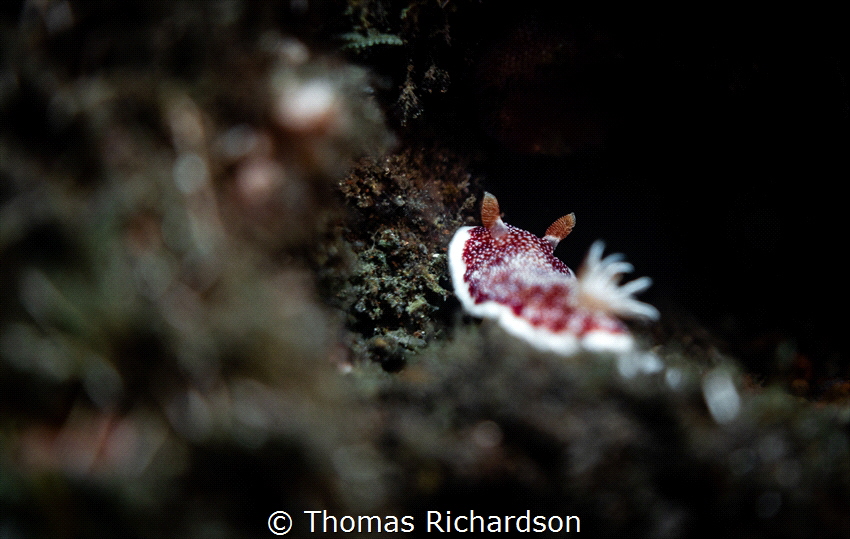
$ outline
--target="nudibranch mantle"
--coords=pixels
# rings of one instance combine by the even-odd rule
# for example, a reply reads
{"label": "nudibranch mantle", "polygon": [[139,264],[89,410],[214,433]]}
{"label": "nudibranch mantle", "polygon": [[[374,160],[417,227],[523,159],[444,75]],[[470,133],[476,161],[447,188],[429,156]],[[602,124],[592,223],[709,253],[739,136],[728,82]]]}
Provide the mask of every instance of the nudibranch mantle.
{"label": "nudibranch mantle", "polygon": [[558,242],[567,236],[574,226],[575,218],[572,213],[555,221],[541,237],[502,222],[497,199],[486,192],[482,204],[482,226],[460,228],[451,240],[448,251],[450,271],[455,293],[468,313],[477,317],[496,319],[506,331],[526,341],[541,350],[571,355],[582,349],[600,352],[627,352],[634,347],[634,339],[620,318],[658,319],[659,314],[655,307],[634,299],[633,295],[651,286],[651,279],[643,277],[619,286],[622,275],[633,270],[632,264],[622,261],[622,255],[616,254],[602,258],[604,244],[600,241],[593,243],[578,276],[553,254]]}

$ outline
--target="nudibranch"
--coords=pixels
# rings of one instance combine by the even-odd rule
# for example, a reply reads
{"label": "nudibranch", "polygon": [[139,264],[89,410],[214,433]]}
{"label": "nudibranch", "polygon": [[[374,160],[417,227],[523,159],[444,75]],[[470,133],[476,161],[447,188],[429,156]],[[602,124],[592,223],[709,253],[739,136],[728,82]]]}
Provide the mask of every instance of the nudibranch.
{"label": "nudibranch", "polygon": [[651,279],[644,277],[619,285],[622,275],[634,269],[619,253],[602,257],[604,245],[600,240],[594,243],[577,275],[554,255],[554,249],[571,231],[575,223],[575,214],[565,215],[553,223],[542,238],[503,222],[497,200],[491,193],[485,193],[481,209],[482,226],[460,228],[451,240],[448,251],[450,271],[455,293],[466,311],[473,316],[496,319],[506,331],[527,341],[538,349],[568,355],[584,350],[600,352],[627,352],[634,347],[634,339],[621,319],[630,318],[655,320],[660,315],[654,307],[635,299],[633,295],[651,286]]}

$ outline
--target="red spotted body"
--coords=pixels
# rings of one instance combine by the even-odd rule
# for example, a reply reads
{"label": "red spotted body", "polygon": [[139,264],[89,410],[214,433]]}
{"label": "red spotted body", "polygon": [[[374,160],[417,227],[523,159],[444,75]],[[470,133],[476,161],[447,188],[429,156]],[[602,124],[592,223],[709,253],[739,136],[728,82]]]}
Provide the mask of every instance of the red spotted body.
{"label": "red spotted body", "polygon": [[561,260],[554,256],[554,247],[572,230],[575,220],[572,214],[563,217],[551,225],[543,238],[504,223],[499,215],[498,202],[488,192],[482,204],[482,226],[460,228],[449,246],[449,260],[455,292],[467,312],[475,316],[497,319],[508,332],[527,340],[537,348],[570,355],[582,348],[601,351],[626,351],[632,347],[633,339],[619,317],[657,318],[657,310],[630,297],[634,293],[650,285],[649,278],[638,279],[621,287],[616,284],[620,276],[632,267],[615,255],[601,259],[602,243],[594,244],[578,278]]}

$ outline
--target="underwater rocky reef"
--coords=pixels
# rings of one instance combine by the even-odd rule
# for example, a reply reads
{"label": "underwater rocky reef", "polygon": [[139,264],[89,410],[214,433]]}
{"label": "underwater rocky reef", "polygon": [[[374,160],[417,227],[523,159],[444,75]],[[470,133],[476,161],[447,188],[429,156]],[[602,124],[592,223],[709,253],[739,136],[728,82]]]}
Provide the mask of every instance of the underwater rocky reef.
{"label": "underwater rocky reef", "polygon": [[[846,537],[850,532],[850,357],[843,331],[840,265],[825,259],[840,250],[843,203],[834,186],[848,171],[848,59],[838,18],[787,17],[774,22],[722,13],[670,23],[641,8],[604,16],[551,10],[544,1],[503,7],[484,2],[215,0],[204,2],[29,0],[2,7],[0,21],[0,537],[110,537],[429,536],[446,532],[651,537]],[[630,350],[553,354],[507,332],[497,321],[470,316],[453,293],[447,248],[459,227],[481,225],[484,191],[495,193],[506,221],[539,237],[556,218],[574,212],[575,228],[554,253],[575,271],[598,238],[654,282],[639,298],[658,309],[661,319],[625,322],[636,345]]]}

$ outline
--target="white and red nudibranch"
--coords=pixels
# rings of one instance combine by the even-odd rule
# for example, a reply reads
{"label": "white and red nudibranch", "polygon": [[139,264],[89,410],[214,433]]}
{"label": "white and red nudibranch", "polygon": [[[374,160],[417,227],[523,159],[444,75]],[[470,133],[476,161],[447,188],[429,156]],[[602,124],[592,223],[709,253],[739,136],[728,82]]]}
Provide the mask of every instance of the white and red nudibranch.
{"label": "white and red nudibranch", "polygon": [[651,279],[644,277],[619,285],[622,275],[633,270],[632,265],[622,260],[622,255],[615,254],[602,258],[604,245],[600,240],[594,243],[577,275],[554,255],[554,249],[571,231],[575,223],[574,214],[569,214],[555,221],[542,238],[502,222],[497,198],[486,192],[481,207],[482,226],[461,228],[455,233],[448,250],[450,271],[455,293],[468,313],[477,317],[496,319],[506,331],[527,341],[538,349],[570,356],[582,349],[600,352],[627,352],[634,347],[634,338],[620,318],[657,319],[660,313],[652,306],[632,297],[651,285]]}

